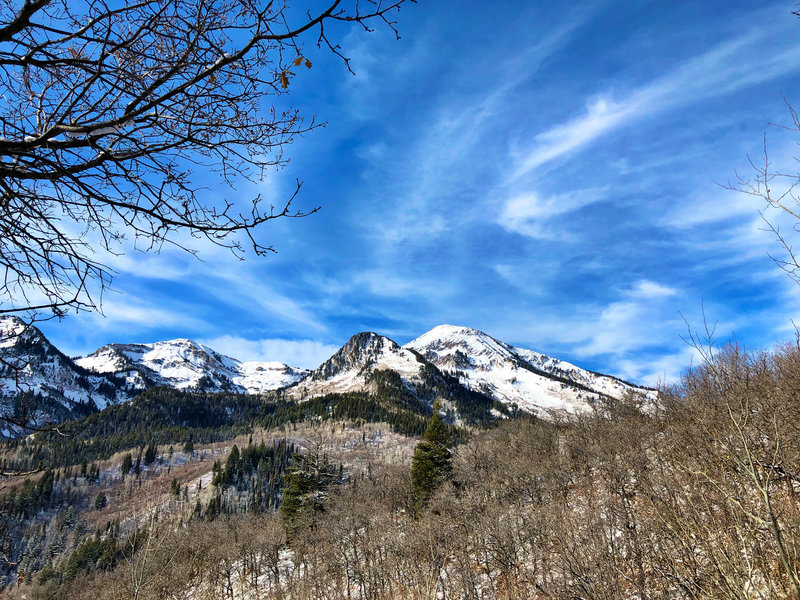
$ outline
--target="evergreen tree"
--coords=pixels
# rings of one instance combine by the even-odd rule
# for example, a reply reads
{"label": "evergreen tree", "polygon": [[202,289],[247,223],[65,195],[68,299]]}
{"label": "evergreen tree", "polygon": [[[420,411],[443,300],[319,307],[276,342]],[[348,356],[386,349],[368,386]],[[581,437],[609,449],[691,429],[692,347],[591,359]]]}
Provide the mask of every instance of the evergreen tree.
{"label": "evergreen tree", "polygon": [[434,411],[424,435],[424,439],[417,444],[412,458],[411,477],[414,493],[415,503],[419,506],[423,505],[440,485],[451,477],[452,470],[451,453],[447,446],[448,438],[447,431],[440,412],[440,406],[438,400],[434,405]]}
{"label": "evergreen tree", "polygon": [[234,444],[226,462],[225,471],[224,484],[230,484],[236,477],[238,473],[240,458],[240,452],[237,445]]}
{"label": "evergreen tree", "polygon": [[324,502],[327,496],[327,488],[341,477],[340,470],[329,462],[326,455],[296,454],[293,459],[293,463],[283,476],[285,485],[282,491],[282,497],[280,510],[283,517],[288,523],[293,523],[303,514],[311,515],[324,510]]}
{"label": "evergreen tree", "polygon": [[147,446],[144,456],[144,464],[149,465],[156,461],[157,453],[157,448],[155,444],[152,443]]}

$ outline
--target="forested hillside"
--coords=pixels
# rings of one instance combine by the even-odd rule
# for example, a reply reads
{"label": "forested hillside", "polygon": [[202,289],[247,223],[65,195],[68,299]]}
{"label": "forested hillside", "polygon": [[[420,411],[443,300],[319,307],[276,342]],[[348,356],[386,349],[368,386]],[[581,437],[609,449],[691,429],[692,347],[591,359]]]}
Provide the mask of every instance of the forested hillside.
{"label": "forested hillside", "polygon": [[[593,412],[557,422],[523,418],[507,420],[490,429],[449,436],[446,474],[429,495],[419,497],[411,473],[411,439],[404,453],[396,454],[400,437],[385,445],[379,425],[356,426],[343,415],[326,421],[284,421],[282,429],[260,428],[237,444],[205,448],[210,475],[191,484],[162,477],[162,492],[145,474],[156,466],[182,471],[163,446],[124,458],[135,519],[107,521],[77,515],[75,508],[57,510],[68,476],[74,490],[106,475],[103,467],[59,469],[18,490],[15,511],[54,515],[29,531],[26,543],[39,557],[6,593],[25,593],[28,598],[217,598],[221,599],[288,598],[609,598],[786,598],[796,594],[800,545],[800,397],[800,350],[794,345],[770,353],[750,354],[732,346],[691,372],[678,385],[661,391],[656,402],[634,397],[601,402]],[[84,515],[107,513],[118,497],[98,500]],[[79,526],[85,540],[74,546]],[[174,448],[175,457],[188,450]]]}

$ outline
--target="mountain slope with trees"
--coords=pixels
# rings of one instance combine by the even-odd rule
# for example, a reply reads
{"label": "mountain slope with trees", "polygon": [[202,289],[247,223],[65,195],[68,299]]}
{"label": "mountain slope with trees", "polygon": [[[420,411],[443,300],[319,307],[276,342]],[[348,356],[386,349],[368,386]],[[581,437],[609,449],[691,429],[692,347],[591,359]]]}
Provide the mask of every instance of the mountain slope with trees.
{"label": "mountain slope with trees", "polygon": [[[56,349],[39,330],[14,317],[0,318],[5,337],[0,346],[0,358],[6,371],[2,380],[6,405],[21,417],[35,413],[40,424],[55,423],[89,414],[108,405],[125,402],[148,389],[160,386],[191,392],[258,395],[296,401],[339,395],[368,398],[377,406],[387,400],[390,412],[398,409],[427,417],[438,399],[450,421],[466,424],[479,424],[524,411],[547,417],[589,410],[602,396],[619,398],[631,392],[652,399],[654,392],[606,375],[597,374],[547,356],[504,344],[475,329],[440,326],[402,347],[389,338],[369,331],[357,334],[318,368],[311,372],[272,362],[242,362],[186,339],[150,344],[110,344],[87,356],[72,360]],[[14,426],[6,431],[13,438],[32,430]]]}
{"label": "mountain slope with trees", "polygon": [[[287,511],[262,510],[208,513],[205,503],[198,513],[191,501],[182,513],[165,504],[150,532],[150,544],[129,545],[130,533],[103,527],[63,558],[43,558],[20,592],[32,599],[109,600],[119,594],[149,599],[198,595],[273,599],[299,596],[340,600],[347,598],[537,598],[662,598],[720,600],[798,597],[796,557],[800,551],[800,459],[797,450],[800,399],[794,382],[800,377],[800,351],[795,344],[769,353],[751,353],[730,346],[687,373],[678,385],[662,390],[653,404],[636,397],[600,400],[593,410],[559,422],[527,418],[502,421],[497,427],[454,441],[442,433],[443,422],[434,415],[416,453],[397,457],[369,452],[367,430],[337,446],[331,443],[340,426],[323,423],[305,431],[307,445],[294,449],[306,458],[286,462],[278,494],[292,497]],[[217,482],[225,487],[219,506],[245,506],[255,497],[245,482],[258,480],[263,495],[270,491],[270,464],[281,464],[275,445],[255,443],[232,449],[215,469]],[[64,474],[54,473],[52,490],[49,478],[16,493],[40,504],[62,490]],[[48,529],[28,538],[33,549],[52,539]],[[218,497],[218,486],[210,487],[208,500]]]}
{"label": "mountain slope with trees", "polygon": [[0,426],[0,435],[7,438],[26,435],[37,428],[83,416],[116,403],[127,401],[135,395],[136,391],[124,381],[112,375],[95,373],[82,367],[51,344],[38,328],[27,324],[17,317],[0,317]]}

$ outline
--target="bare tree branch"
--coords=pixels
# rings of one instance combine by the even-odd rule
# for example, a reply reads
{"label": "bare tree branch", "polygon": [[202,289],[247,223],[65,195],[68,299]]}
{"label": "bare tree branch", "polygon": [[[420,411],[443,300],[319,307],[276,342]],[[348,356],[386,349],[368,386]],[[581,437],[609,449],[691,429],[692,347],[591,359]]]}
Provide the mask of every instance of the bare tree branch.
{"label": "bare tree branch", "polygon": [[368,32],[376,21],[398,35],[393,15],[406,0],[334,0],[316,12],[291,7],[288,0],[135,0],[120,4],[99,0],[77,3],[66,0],[16,0],[0,10],[0,314],[43,309],[59,316],[70,310],[96,310],[115,273],[103,260],[104,253],[119,254],[130,244],[142,250],[158,250],[167,244],[195,253],[187,239],[207,240],[241,257],[248,251],[260,256],[275,250],[259,236],[261,226],[274,219],[303,217],[317,211],[292,207],[301,185],[279,206],[265,206],[261,199],[208,201],[196,176],[197,170],[216,174],[229,187],[241,179],[256,180],[289,162],[283,151],[298,136],[325,125],[314,118],[304,119],[296,109],[277,107],[297,70],[313,66],[303,53],[305,36],[316,31],[316,45],[351,63],[330,35],[332,24],[359,24]]}

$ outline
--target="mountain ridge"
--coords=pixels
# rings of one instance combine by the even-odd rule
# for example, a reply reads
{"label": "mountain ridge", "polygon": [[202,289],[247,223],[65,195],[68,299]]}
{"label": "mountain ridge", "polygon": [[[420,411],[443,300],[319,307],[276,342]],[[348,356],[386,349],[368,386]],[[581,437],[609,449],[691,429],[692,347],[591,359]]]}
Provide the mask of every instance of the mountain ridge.
{"label": "mountain ridge", "polygon": [[[467,415],[470,422],[481,418],[482,411],[496,418],[518,410],[545,417],[583,412],[604,396],[617,397],[631,393],[651,398],[658,392],[625,381],[617,377],[594,372],[532,350],[512,346],[476,329],[442,324],[401,346],[386,336],[370,331],[355,334],[335,353],[314,370],[299,369],[279,362],[241,361],[185,338],[145,344],[110,343],[85,356],[72,359],[63,354],[34,326],[25,329],[22,320],[0,319],[0,359],[14,354],[13,348],[37,348],[24,376],[39,393],[64,409],[51,406],[53,419],[69,417],[77,410],[95,410],[130,399],[145,389],[159,386],[210,393],[267,394],[276,391],[284,398],[299,402],[332,394],[359,393],[391,398],[427,411],[437,399],[456,421]],[[6,377],[0,396],[8,410],[15,396]]]}
{"label": "mountain ridge", "polygon": [[113,373],[124,377],[139,389],[161,384],[178,389],[198,389],[209,392],[226,391],[256,394],[284,387],[303,377],[308,371],[290,366],[284,363],[259,361],[240,361],[186,338],[143,344],[107,344],[91,354],[75,360],[76,364],[99,373]]}
{"label": "mountain ridge", "polygon": [[23,435],[31,429],[23,424],[35,427],[59,420],[64,420],[102,409],[111,404],[129,400],[134,396],[122,382],[110,375],[92,372],[78,365],[49,341],[39,329],[14,316],[0,318],[0,408],[3,416],[0,435],[7,438]]}

